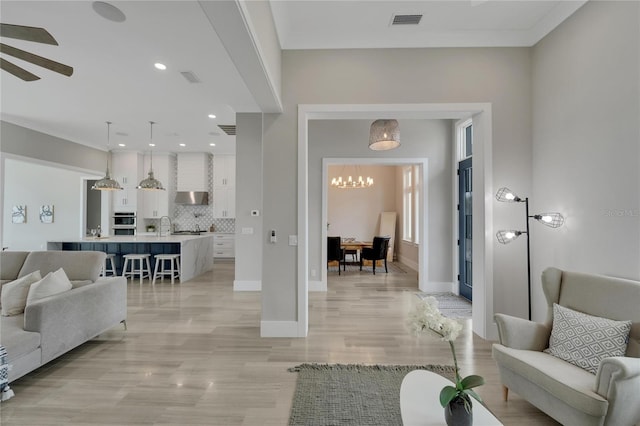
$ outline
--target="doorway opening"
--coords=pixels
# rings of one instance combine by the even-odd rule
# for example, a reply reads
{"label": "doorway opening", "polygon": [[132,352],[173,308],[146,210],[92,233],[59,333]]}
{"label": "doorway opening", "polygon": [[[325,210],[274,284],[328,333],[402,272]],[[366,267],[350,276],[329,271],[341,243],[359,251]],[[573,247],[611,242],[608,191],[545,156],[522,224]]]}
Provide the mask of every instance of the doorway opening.
{"label": "doorway opening", "polygon": [[100,225],[102,220],[101,215],[101,191],[92,190],[91,188],[98,180],[87,180],[84,190],[85,190],[85,231],[84,235],[90,235],[90,229],[96,229]]}
{"label": "doorway opening", "polygon": [[[321,243],[322,265],[327,265],[327,237],[351,228],[330,219],[329,210],[329,189],[332,176],[329,170],[346,164],[351,165],[357,164],[364,167],[392,169],[392,173],[401,173],[398,169],[408,166],[415,166],[418,170],[420,194],[417,200],[420,206],[416,210],[423,213],[416,215],[418,222],[413,228],[420,234],[414,239],[425,243],[414,245],[413,249],[415,253],[406,265],[418,272],[418,287],[422,290],[426,289],[427,263],[424,259],[428,249],[426,245],[428,240],[428,195],[427,191],[428,167],[428,159],[424,158],[323,158],[322,177],[322,214],[321,223],[327,225],[322,227]],[[362,219],[368,222],[355,229],[339,236],[371,241],[378,228],[381,212],[386,211],[397,211],[396,230],[393,243],[396,248],[403,244],[403,234],[401,230],[400,210],[402,201],[394,202],[392,206],[385,208],[381,204],[364,206],[367,218],[363,219],[363,215],[358,216]],[[327,291],[327,269],[323,267],[320,282],[311,281],[309,287],[310,291]],[[393,198],[400,197],[402,190],[402,182],[400,177],[393,190]],[[352,196],[344,207],[346,212],[355,213],[357,209],[349,207],[349,203],[356,202],[356,198]],[[378,190],[378,195],[372,203],[381,203],[382,192]],[[341,189],[340,191],[368,191],[368,189]],[[383,186],[383,182],[378,182],[374,177],[374,185]],[[344,223],[351,223],[347,219]]]}
{"label": "doorway opening", "polygon": [[492,109],[490,103],[457,103],[451,104],[324,104],[298,106],[298,206],[297,295],[296,337],[304,337],[308,335],[309,316],[308,302],[309,280],[308,272],[309,260],[309,166],[308,160],[309,148],[309,120],[320,120],[354,118],[374,120],[381,116],[393,116],[399,118],[431,118],[460,120],[474,117],[474,145],[473,149],[474,165],[472,172],[476,195],[472,201],[473,221],[473,234],[478,237],[473,239],[473,300],[473,331],[483,338],[494,338],[497,334],[493,320],[493,240],[484,237],[493,233],[493,225],[492,204],[484,202],[492,197]]}

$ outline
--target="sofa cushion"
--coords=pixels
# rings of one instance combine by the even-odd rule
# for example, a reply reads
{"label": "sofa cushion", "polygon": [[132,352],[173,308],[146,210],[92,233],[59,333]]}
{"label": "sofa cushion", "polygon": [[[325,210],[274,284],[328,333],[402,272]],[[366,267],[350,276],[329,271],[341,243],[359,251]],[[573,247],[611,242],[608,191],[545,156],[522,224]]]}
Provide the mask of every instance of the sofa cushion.
{"label": "sofa cushion", "polygon": [[499,344],[494,344],[492,352],[493,357],[501,368],[507,368],[520,376],[544,389],[550,394],[574,408],[591,416],[604,417],[608,409],[608,401],[594,392],[595,378],[592,374],[583,369],[544,352],[513,349]]}
{"label": "sofa cushion", "polygon": [[18,276],[23,276],[35,270],[40,270],[43,275],[55,271],[62,267],[70,280],[86,280],[97,281],[103,264],[106,258],[105,252],[91,251],[34,251],[29,253]]}
{"label": "sofa cushion", "polygon": [[11,281],[16,279],[19,277],[19,273],[29,252],[17,251],[2,251],[0,257],[1,261],[0,270],[0,281]]}
{"label": "sofa cushion", "polygon": [[42,279],[39,271],[35,271],[12,282],[3,285],[0,293],[1,307],[1,311],[0,312],[2,316],[8,316],[19,315],[23,313],[26,305],[27,297],[30,287],[34,283]]}
{"label": "sofa cushion", "polygon": [[26,301],[26,305],[28,305],[34,301],[40,299],[67,291],[71,289],[72,285],[62,268],[61,268],[56,271],[48,273],[44,278],[37,282],[32,284],[29,290]]}
{"label": "sofa cushion", "polygon": [[37,332],[25,331],[23,327],[24,321],[24,315],[17,315],[9,317],[3,317],[1,321],[0,332],[0,344],[6,347],[9,361],[16,359],[35,350],[39,347],[41,342],[40,333]]}
{"label": "sofa cushion", "polygon": [[71,280],[72,288],[74,289],[86,286],[86,285],[93,284],[94,282],[90,280]]}
{"label": "sofa cushion", "polygon": [[553,308],[553,324],[548,348],[543,351],[595,374],[602,359],[609,357],[624,356],[626,351],[632,321],[617,321],[590,315],[570,309],[554,303]]}

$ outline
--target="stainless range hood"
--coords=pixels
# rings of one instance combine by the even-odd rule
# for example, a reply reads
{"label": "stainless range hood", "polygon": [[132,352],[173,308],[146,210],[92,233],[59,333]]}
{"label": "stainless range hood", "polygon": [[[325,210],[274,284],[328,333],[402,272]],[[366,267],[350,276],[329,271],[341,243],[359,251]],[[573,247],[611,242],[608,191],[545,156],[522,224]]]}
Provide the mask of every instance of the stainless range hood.
{"label": "stainless range hood", "polygon": [[204,191],[178,191],[176,194],[175,203],[185,205],[208,205],[208,192]]}

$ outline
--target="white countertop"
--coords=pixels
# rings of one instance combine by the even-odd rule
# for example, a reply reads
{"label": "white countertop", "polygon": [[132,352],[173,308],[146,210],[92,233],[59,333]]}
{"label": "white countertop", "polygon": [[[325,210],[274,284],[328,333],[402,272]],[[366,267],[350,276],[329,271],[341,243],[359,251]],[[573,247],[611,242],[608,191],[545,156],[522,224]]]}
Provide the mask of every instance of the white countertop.
{"label": "white countertop", "polygon": [[81,242],[108,243],[180,243],[196,239],[205,238],[213,238],[213,233],[202,233],[199,235],[169,235],[165,236],[147,235],[123,236],[111,236],[98,238],[90,237],[59,239],[48,242],[57,243],[64,242],[77,243]]}

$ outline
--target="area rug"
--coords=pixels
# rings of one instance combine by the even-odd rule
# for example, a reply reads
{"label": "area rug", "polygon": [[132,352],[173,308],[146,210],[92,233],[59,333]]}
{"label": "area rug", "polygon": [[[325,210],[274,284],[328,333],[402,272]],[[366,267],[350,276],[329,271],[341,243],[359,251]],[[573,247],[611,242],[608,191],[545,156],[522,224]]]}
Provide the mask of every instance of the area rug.
{"label": "area rug", "polygon": [[406,374],[413,370],[420,369],[432,371],[452,380],[454,370],[452,366],[434,365],[376,365],[342,364],[302,364],[288,370],[299,374],[297,380],[289,422],[289,426],[334,426],[338,425],[369,426],[383,426],[402,425],[399,396],[401,383]]}
{"label": "area rug", "polygon": [[438,302],[438,308],[443,315],[452,318],[460,318],[464,319],[472,317],[472,304],[466,299],[450,292],[438,293],[428,293],[420,292],[416,295],[422,299],[423,299],[429,296],[435,297]]}

